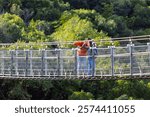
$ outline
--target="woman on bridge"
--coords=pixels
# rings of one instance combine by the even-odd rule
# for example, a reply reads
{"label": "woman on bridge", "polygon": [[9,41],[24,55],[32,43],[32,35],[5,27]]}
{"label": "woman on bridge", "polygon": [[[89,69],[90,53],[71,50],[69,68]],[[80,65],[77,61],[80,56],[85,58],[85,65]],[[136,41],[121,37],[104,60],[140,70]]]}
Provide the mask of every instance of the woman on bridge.
{"label": "woman on bridge", "polygon": [[[97,55],[97,51],[95,42],[92,40],[94,39],[88,38],[88,40],[82,41],[77,41],[73,43],[75,44],[73,45],[78,46],[77,55],[77,73],[78,75],[82,73],[89,76],[94,76],[95,66],[95,55]],[[87,59],[88,57],[88,61],[87,63]]]}
{"label": "woman on bridge", "polygon": [[83,41],[78,41],[74,42],[73,46],[74,45],[78,47],[77,52],[77,73],[78,75],[85,74],[86,75],[88,73],[87,58],[89,46],[89,41],[87,40]]}

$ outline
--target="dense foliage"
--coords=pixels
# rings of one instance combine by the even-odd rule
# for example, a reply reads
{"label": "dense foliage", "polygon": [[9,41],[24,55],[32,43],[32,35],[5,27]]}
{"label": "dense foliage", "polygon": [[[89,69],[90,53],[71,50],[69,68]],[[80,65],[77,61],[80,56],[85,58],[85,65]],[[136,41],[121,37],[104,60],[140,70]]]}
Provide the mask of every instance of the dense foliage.
{"label": "dense foliage", "polygon": [[[25,42],[33,43],[31,44],[34,45],[33,49],[46,48],[42,45],[38,45],[37,41],[38,42],[59,41],[68,41],[83,40],[88,37],[94,38],[95,40],[104,39],[109,40],[110,37],[118,37],[136,35],[148,35],[150,32],[150,0],[0,0],[0,43],[7,42],[11,43],[17,42],[18,48],[23,49],[30,48],[25,45]],[[58,81],[38,80],[34,81],[30,80],[23,81],[7,80],[0,80],[0,99],[150,99],[150,80],[132,80],[124,81],[120,80],[116,81],[82,81],[78,80],[76,81],[70,80]],[[97,46],[104,46],[111,45],[110,41],[109,43],[104,43]],[[4,49],[15,49],[17,45],[13,45],[10,47]]]}

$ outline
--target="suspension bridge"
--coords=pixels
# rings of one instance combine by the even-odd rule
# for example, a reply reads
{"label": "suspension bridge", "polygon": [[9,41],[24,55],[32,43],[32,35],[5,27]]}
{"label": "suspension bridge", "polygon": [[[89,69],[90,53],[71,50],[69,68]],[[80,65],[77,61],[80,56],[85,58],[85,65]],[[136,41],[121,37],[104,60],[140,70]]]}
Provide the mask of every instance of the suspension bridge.
{"label": "suspension bridge", "polygon": [[[54,49],[28,50],[0,50],[0,79],[49,79],[53,80],[74,79],[80,79],[105,80],[128,79],[150,79],[150,35],[146,36],[139,36],[119,38],[112,38],[111,41],[119,41],[122,45],[118,47],[113,46],[105,47],[101,47],[97,48],[98,52],[98,55],[89,56],[95,58],[95,63],[96,65],[94,69],[91,69],[93,75],[87,75],[89,73],[81,71],[79,75],[77,65],[78,64],[77,57],[77,48],[69,49],[59,49],[61,48]],[[87,67],[88,65],[88,56],[86,56],[86,61]],[[88,66],[86,70],[85,68],[83,71],[88,71]],[[7,45],[11,44],[4,44],[4,43],[0,46]],[[55,44],[53,43],[45,43],[48,44]]]}

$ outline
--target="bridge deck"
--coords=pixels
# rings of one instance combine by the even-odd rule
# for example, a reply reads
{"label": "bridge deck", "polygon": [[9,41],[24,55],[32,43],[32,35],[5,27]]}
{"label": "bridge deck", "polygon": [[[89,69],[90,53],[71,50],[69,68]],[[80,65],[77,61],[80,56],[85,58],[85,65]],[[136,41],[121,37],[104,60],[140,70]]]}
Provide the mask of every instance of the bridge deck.
{"label": "bridge deck", "polygon": [[131,79],[142,78],[140,79],[150,78],[150,44],[146,44],[148,45],[138,45],[140,46],[129,45],[125,47],[114,47],[102,48],[98,48],[98,55],[94,56],[90,56],[96,58],[95,61],[96,65],[95,69],[91,69],[91,73],[92,72],[94,76],[89,75],[84,71],[89,71],[88,66],[88,55],[86,58],[86,69],[79,69],[80,73],[78,73],[77,64],[78,63],[77,58],[76,49],[66,49],[44,50],[10,50],[12,51],[4,50],[0,50],[0,78],[5,79],[5,78],[14,79],[53,79],[53,80],[57,79],[96,79],[100,80],[121,79]]}

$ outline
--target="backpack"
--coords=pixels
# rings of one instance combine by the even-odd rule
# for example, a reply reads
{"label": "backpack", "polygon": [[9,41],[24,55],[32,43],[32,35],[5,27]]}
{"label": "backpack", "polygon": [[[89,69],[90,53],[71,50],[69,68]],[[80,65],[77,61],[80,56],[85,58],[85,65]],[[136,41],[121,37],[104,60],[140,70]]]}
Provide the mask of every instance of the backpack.
{"label": "backpack", "polygon": [[93,56],[98,55],[98,50],[95,46],[94,48],[89,48],[88,53],[89,56],[95,55]]}
{"label": "backpack", "polygon": [[95,47],[93,50],[93,54],[96,55],[98,55],[98,49]]}
{"label": "backpack", "polygon": [[90,42],[90,47],[92,48],[89,48],[89,53],[87,53],[91,56],[92,55],[96,56],[94,55],[98,55],[98,50],[96,46],[95,42],[90,41],[89,44]]}

